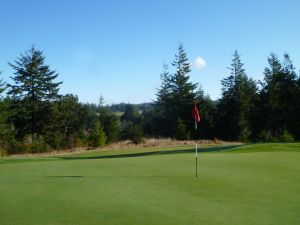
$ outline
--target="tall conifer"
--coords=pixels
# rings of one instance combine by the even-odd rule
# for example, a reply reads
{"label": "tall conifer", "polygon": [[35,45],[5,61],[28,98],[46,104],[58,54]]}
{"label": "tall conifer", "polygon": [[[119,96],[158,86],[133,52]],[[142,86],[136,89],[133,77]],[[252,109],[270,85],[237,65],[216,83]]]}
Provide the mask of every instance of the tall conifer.
{"label": "tall conifer", "polygon": [[34,136],[43,132],[43,127],[45,126],[49,112],[49,103],[59,98],[59,85],[63,82],[54,82],[58,75],[56,71],[50,70],[50,66],[45,64],[45,58],[42,52],[33,47],[27,51],[14,61],[14,63],[9,63],[15,72],[11,79],[13,80],[13,84],[8,85],[9,89],[8,94],[13,100],[13,113],[11,117],[11,121],[14,125],[19,136],[22,137],[27,134],[31,134],[34,139]]}

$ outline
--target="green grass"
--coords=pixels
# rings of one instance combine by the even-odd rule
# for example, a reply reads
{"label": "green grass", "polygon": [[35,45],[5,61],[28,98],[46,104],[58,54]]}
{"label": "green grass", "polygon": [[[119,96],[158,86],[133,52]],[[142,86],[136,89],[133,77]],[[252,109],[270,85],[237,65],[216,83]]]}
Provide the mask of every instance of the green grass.
{"label": "green grass", "polygon": [[162,149],[150,149],[95,152],[54,157],[17,157],[0,159],[0,225],[33,225],[84,224],[91,225],[95,224],[150,225],[178,225],[200,224],[207,225],[300,225],[300,143],[291,144],[256,144],[252,145],[208,147],[201,149],[199,161],[199,177],[195,178],[194,150],[189,147]]}

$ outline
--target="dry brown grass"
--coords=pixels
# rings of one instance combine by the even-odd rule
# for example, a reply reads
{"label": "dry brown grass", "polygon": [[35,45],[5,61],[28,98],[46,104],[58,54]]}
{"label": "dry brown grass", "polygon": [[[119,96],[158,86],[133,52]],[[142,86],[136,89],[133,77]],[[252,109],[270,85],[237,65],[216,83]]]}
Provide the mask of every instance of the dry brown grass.
{"label": "dry brown grass", "polygon": [[[163,147],[176,146],[193,145],[195,144],[195,140],[182,140],[182,141],[169,138],[159,139],[152,138],[150,139],[145,139],[143,143],[137,144],[137,145],[131,142],[130,140],[122,141],[105,146],[105,149],[109,150],[110,149],[114,149],[112,150],[119,149],[126,149],[150,147]],[[219,144],[217,145],[224,144],[229,144],[229,142],[225,142],[217,139],[213,140],[197,140],[198,144],[212,145]]]}
{"label": "dry brown grass", "polygon": [[[51,151],[51,152],[31,154],[27,153],[20,155],[25,157],[38,156],[54,156],[71,154],[76,153],[81,153],[89,151],[99,151],[122,150],[131,149],[156,148],[161,148],[177,146],[187,146],[195,144],[195,140],[182,140],[182,141],[169,138],[152,138],[148,139],[145,139],[143,143],[138,144],[134,144],[133,142],[129,140],[121,141],[109,144],[102,148],[89,149],[86,147],[78,147],[73,149],[55,150]],[[239,142],[227,142],[217,139],[212,140],[199,140],[196,142],[200,145],[211,146],[217,145],[240,144]],[[19,155],[12,155],[9,157],[21,156]]]}

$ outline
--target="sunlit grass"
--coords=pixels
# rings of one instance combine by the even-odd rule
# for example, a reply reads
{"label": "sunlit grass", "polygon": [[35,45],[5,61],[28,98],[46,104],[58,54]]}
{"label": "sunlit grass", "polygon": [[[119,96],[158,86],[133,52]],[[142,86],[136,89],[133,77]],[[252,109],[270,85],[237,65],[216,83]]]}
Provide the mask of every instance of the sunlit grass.
{"label": "sunlit grass", "polygon": [[19,157],[0,159],[0,224],[10,225],[19,224],[47,224],[51,225],[62,224],[146,224],[198,224],[213,225],[218,224],[265,225],[300,224],[300,197],[299,193],[300,187],[300,143],[291,144],[265,144],[206,147],[201,146],[199,161],[199,177],[195,178],[195,163],[193,146],[185,146],[159,149],[155,148],[103,151],[52,157]]}

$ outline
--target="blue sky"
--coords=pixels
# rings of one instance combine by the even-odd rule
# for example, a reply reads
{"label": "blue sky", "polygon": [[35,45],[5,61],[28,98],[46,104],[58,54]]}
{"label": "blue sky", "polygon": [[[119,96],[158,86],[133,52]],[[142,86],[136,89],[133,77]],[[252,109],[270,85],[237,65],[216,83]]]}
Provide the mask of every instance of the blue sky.
{"label": "blue sky", "polygon": [[[205,91],[215,100],[220,96],[220,80],[228,75],[226,67],[230,66],[233,52],[236,48],[240,53],[248,75],[256,79],[263,79],[263,71],[267,63],[267,57],[272,51],[281,57],[285,52],[289,53],[298,71],[300,67],[300,31],[299,27],[300,15],[300,0],[255,0],[249,1],[227,0],[213,0],[209,1],[197,0],[178,1],[174,0],[115,0],[109,1],[93,0],[26,0],[0,0],[0,70],[5,81],[10,82],[10,77],[13,72],[7,64],[33,45],[44,52],[48,64],[59,73],[59,80],[64,82],[61,87],[61,93],[72,93],[78,95],[80,101],[98,103],[98,97],[102,94],[107,104],[123,102],[138,103],[155,100],[156,89],[160,84],[159,78],[164,60],[169,64],[173,59],[179,42],[183,43],[191,63],[196,61],[197,56],[200,68],[194,68],[191,74],[191,81],[200,83]],[[206,64],[201,63],[202,58]]]}

